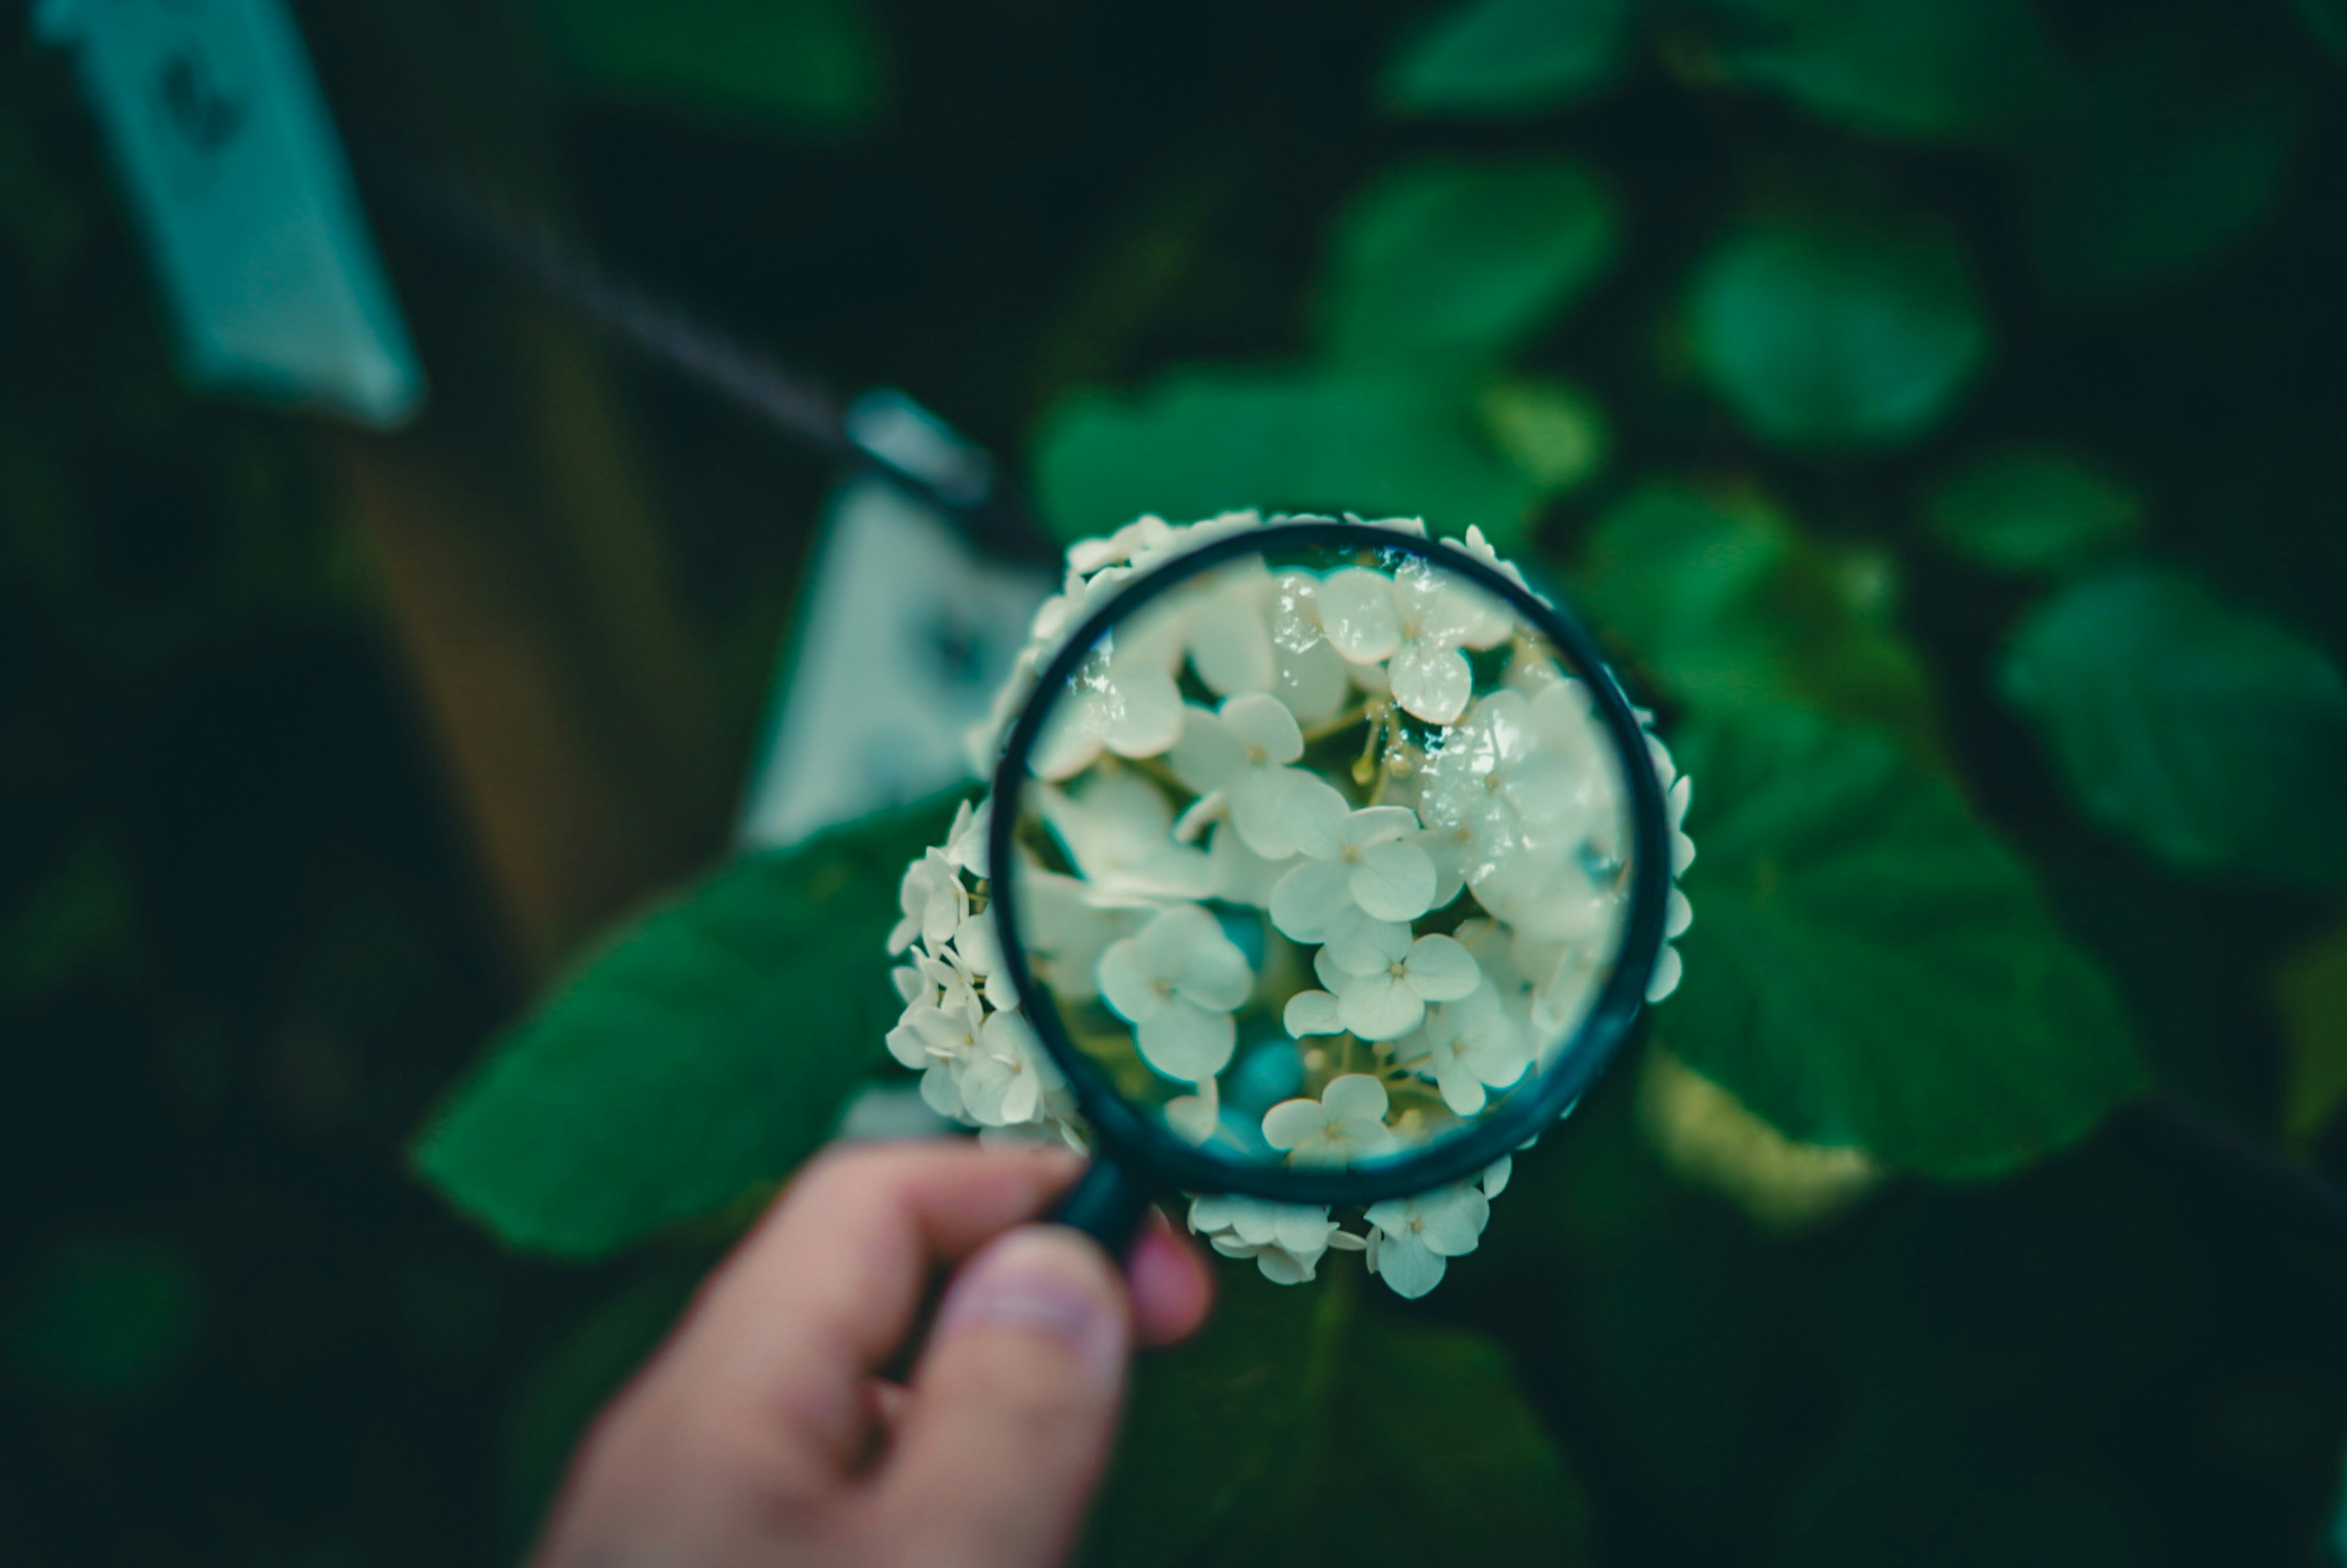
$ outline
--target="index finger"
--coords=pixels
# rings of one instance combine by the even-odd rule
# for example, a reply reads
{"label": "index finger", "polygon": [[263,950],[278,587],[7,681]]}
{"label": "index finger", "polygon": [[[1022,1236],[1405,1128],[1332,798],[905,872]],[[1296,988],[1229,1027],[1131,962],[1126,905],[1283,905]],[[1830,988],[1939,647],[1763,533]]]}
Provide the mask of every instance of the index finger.
{"label": "index finger", "polygon": [[654,1376],[686,1388],[706,1413],[764,1450],[770,1475],[815,1485],[834,1481],[863,1458],[870,1414],[869,1378],[911,1333],[936,1268],[966,1256],[995,1235],[1036,1216],[1072,1182],[1081,1163],[1071,1153],[1051,1150],[1007,1150],[944,1142],[859,1145],[824,1156],[796,1179],[707,1286]]}

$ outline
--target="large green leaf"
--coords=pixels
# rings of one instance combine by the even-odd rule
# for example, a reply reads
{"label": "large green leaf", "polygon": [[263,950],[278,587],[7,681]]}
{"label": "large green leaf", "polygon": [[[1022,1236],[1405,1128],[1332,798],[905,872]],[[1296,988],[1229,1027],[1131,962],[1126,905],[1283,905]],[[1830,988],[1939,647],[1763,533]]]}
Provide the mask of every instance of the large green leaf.
{"label": "large green leaf", "polygon": [[2036,726],[2069,793],[2093,821],[2129,837],[2172,867],[2192,873],[2245,873],[2287,883],[2334,886],[2347,881],[2347,683],[2330,654],[2292,630],[2173,570],[2132,566],[2080,582],[2037,607],[2016,630],[2002,662],[2004,693]]}
{"label": "large green leaf", "polygon": [[887,72],[877,27],[860,0],[538,0],[535,7],[555,58],[579,84],[594,93],[678,109],[699,117],[765,125],[787,130],[835,132],[860,128],[878,118],[887,95]]}
{"label": "large green leaf", "polygon": [[1734,233],[1713,251],[1696,273],[1687,309],[1696,364],[1744,425],[1768,443],[1799,450],[1895,447],[1924,435],[1948,413],[1985,363],[1992,336],[1969,266],[1952,239],[1934,226],[1770,226]]}
{"label": "large green leaf", "polygon": [[1511,352],[1549,322],[1600,273],[1614,254],[1618,226],[1611,200],[1594,175],[1575,159],[1552,157],[1512,160],[1426,159],[1390,169],[1367,188],[1338,221],[1320,298],[1320,337],[1332,355],[1346,362],[1377,364],[1497,357]]}
{"label": "large green leaf", "polygon": [[2162,46],[2117,57],[2081,77],[2053,128],[2032,140],[2030,237],[2038,267],[2049,289],[2067,297],[2126,300],[2182,278],[2250,240],[2280,201],[2306,105],[2298,91],[2276,80],[2216,88],[2201,86],[2187,43],[2170,39]]}
{"label": "large green leaf", "polygon": [[1940,478],[1922,497],[1924,524],[1942,545],[1974,564],[1995,570],[2029,573],[2068,569],[2131,538],[2142,524],[2142,501],[2131,489],[2094,462],[2060,447],[2022,443],[1983,453]]}
{"label": "large green leaf", "polygon": [[1245,507],[1424,517],[1438,532],[1457,534],[1472,523],[1501,542],[1518,538],[1543,487],[1490,449],[1463,400],[1421,376],[1405,373],[1355,374],[1226,368],[1174,372],[1137,395],[1081,393],[1054,410],[1037,438],[1035,484],[1046,519],[1061,538],[1103,532],[1148,511],[1182,520]]}
{"label": "large green leaf", "polygon": [[1934,755],[1936,725],[1926,676],[1914,652],[1891,623],[1894,585],[1888,562],[1865,555],[1838,554],[1799,531],[1782,514],[1750,497],[1713,497],[1679,485],[1652,484],[1635,492],[1599,519],[1572,581],[1574,596],[1637,657],[1642,667],[1678,699],[1720,708],[1782,704],[1809,707],[1885,728],[1919,758]]}
{"label": "large green leaf", "polygon": [[1687,10],[1708,39],[1717,66],[1734,80],[1780,95],[1822,119],[1860,131],[1925,142],[1968,142],[1996,138],[2032,118],[2059,89],[2061,66],[2052,41],[2028,0],[1694,0]]}
{"label": "large green leaf", "polygon": [[1391,60],[1380,86],[1386,107],[1402,113],[1463,118],[1507,118],[1539,113],[1582,100],[1614,82],[1630,60],[1636,14],[1635,0],[1468,0],[1436,15],[1409,36]]}
{"label": "large green leaf", "polygon": [[1693,835],[1701,850],[1684,883],[1696,919],[1681,942],[1686,981],[1655,1016],[1655,1038],[1789,1136],[1813,1143],[1859,1146],[1887,1165],[1953,1178],[1993,1174],[2075,1139],[2144,1081],[2128,1031],[2105,978],[2061,934],[2024,866],[1976,821],[1950,785],[1905,765],[1886,740],[1792,709],[1702,714],[1672,737],[1680,764],[1694,782]]}
{"label": "large green leaf", "polygon": [[657,1227],[714,1210],[754,1183],[780,1177],[825,1137],[850,1091],[885,1058],[884,1035],[897,1011],[884,948],[904,866],[947,827],[946,811],[932,803],[855,823],[791,850],[744,856],[611,943],[496,1047],[425,1132],[415,1153],[418,1170],[445,1194],[513,1245],[581,1258],[608,1253]]}
{"label": "large green leaf", "polygon": [[1522,1399],[1502,1351],[1481,1336],[1390,1320],[1355,1303],[1363,1277],[1353,1259],[1331,1258],[1315,1285],[1273,1287],[1248,1268],[1225,1270],[1215,1317],[1197,1341],[1142,1361],[1116,1461],[1092,1522],[1086,1559],[1116,1568],[1158,1568],[1179,1563],[1413,1568],[1424,1564],[1572,1563],[1584,1560],[1583,1503],[1566,1463]]}

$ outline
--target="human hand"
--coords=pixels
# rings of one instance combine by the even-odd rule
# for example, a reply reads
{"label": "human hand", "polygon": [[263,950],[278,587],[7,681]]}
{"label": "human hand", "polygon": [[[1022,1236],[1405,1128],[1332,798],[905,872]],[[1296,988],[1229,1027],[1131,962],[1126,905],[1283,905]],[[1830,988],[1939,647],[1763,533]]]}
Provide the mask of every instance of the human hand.
{"label": "human hand", "polygon": [[[1027,1225],[1075,1179],[1081,1163],[1064,1152],[990,1150],[965,1143],[857,1145],[821,1158],[799,1176],[708,1283],[671,1338],[604,1413],[582,1444],[534,1560],[538,1568],[746,1568],[764,1563],[954,1568],[1041,1568],[1068,1555],[1112,1441],[1132,1343],[1167,1344],[1195,1330],[1211,1305],[1211,1276],[1194,1249],[1155,1218],[1133,1253],[1123,1282],[1096,1244],[1064,1227]],[[959,1263],[907,1387],[880,1373],[914,1329],[934,1270]]]}

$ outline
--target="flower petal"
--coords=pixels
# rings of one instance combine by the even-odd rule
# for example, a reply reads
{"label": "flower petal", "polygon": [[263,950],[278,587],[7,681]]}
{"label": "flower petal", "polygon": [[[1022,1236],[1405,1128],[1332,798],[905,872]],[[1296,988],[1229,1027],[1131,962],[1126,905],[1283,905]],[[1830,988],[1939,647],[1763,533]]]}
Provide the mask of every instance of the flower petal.
{"label": "flower petal", "polygon": [[1474,958],[1456,938],[1442,935],[1431,935],[1416,939],[1405,959],[1404,979],[1413,991],[1425,1000],[1450,1001],[1465,998],[1482,983],[1481,970]]}
{"label": "flower petal", "polygon": [[1348,886],[1351,897],[1366,913],[1381,920],[1410,921],[1425,914],[1432,906],[1437,880],[1434,865],[1424,850],[1411,843],[1398,839],[1371,845],[1360,851],[1358,859],[1351,866]]}
{"label": "flower petal", "polygon": [[1182,1081],[1197,1082],[1219,1073],[1228,1063],[1235,1049],[1235,1024],[1228,1013],[1205,1009],[1177,996],[1170,999],[1137,1027],[1136,1042],[1143,1060],[1162,1074]]}
{"label": "flower petal", "polygon": [[1232,584],[1210,594],[1199,608],[1188,639],[1189,654],[1200,680],[1217,695],[1267,692],[1274,680],[1275,663],[1268,629],[1257,600],[1266,582],[1259,580]]}
{"label": "flower petal", "polygon": [[1316,723],[1334,716],[1342,706],[1349,691],[1344,661],[1327,642],[1317,639],[1298,651],[1281,646],[1275,650],[1276,671],[1273,689],[1302,723]]}
{"label": "flower petal", "polygon": [[1389,1286],[1404,1298],[1420,1298],[1440,1284],[1447,1269],[1447,1261],[1409,1236],[1396,1237],[1386,1232],[1386,1238],[1378,1249],[1378,1273]]}
{"label": "flower petal", "polygon": [[1352,811],[1343,795],[1325,780],[1308,774],[1298,774],[1282,797],[1279,808],[1280,823],[1295,850],[1319,860],[1334,857],[1342,846],[1342,831]]}
{"label": "flower petal", "polygon": [[1166,1001],[1155,986],[1156,977],[1144,960],[1138,938],[1126,938],[1112,944],[1102,952],[1094,972],[1102,996],[1121,1017],[1136,1024],[1153,1015]]}
{"label": "flower petal", "polygon": [[1350,977],[1385,971],[1406,958],[1411,948],[1411,934],[1407,923],[1378,920],[1365,914],[1341,922],[1330,922],[1324,949],[1337,968]]}
{"label": "flower petal", "polygon": [[1368,664],[1391,657],[1400,643],[1400,619],[1396,606],[1392,579],[1366,568],[1346,568],[1331,574],[1317,584],[1314,595],[1320,624],[1328,642],[1348,661],[1356,664]]}
{"label": "flower petal", "polygon": [[1112,690],[1102,697],[1099,735],[1107,748],[1127,758],[1156,756],[1171,748],[1182,734],[1184,704],[1172,675],[1147,664],[1119,660],[1112,662]]}
{"label": "flower petal", "polygon": [[1395,699],[1406,712],[1430,723],[1447,725],[1456,722],[1464,710],[1471,690],[1471,670],[1463,653],[1454,647],[1412,643],[1395,653],[1388,669]]}
{"label": "flower petal", "polygon": [[1241,772],[1230,794],[1230,817],[1251,851],[1268,859],[1286,859],[1296,852],[1284,813],[1286,797],[1299,784],[1320,782],[1294,767],[1249,767]]}
{"label": "flower petal", "polygon": [[1291,867],[1273,888],[1269,907],[1272,922],[1282,933],[1299,942],[1317,942],[1326,939],[1331,917],[1348,905],[1350,867],[1332,861],[1305,861]]}
{"label": "flower petal", "polygon": [[1219,715],[1197,704],[1186,704],[1183,711],[1183,727],[1180,737],[1166,756],[1167,764],[1183,784],[1202,794],[1223,788],[1235,779],[1247,766],[1245,745]]}
{"label": "flower petal", "polygon": [[1384,969],[1371,974],[1353,977],[1338,995],[1339,1016],[1348,1030],[1366,1041],[1397,1040],[1418,1027],[1424,1018],[1425,1002],[1401,978]]}
{"label": "flower petal", "polygon": [[1366,1074],[1349,1073],[1335,1077],[1324,1087],[1320,1103],[1330,1120],[1340,1124],[1355,1127],[1380,1124],[1390,1103],[1385,1087],[1376,1077]]}
{"label": "flower petal", "polygon": [[[1317,989],[1303,989],[1290,997],[1283,1010],[1283,1027],[1290,1037],[1299,1040],[1314,1036],[1331,1035],[1342,1032],[1344,1026],[1338,1016],[1337,999],[1328,992]],[[897,1031],[892,1031],[890,1038],[892,1052]],[[919,1064],[917,1059],[907,1062],[907,1066]]]}
{"label": "flower petal", "polygon": [[1222,706],[1219,716],[1228,734],[1244,747],[1261,755],[1251,760],[1284,764],[1295,762],[1302,755],[1304,744],[1301,730],[1293,713],[1278,697],[1260,692],[1229,698]]}
{"label": "flower petal", "polygon": [[1168,977],[1176,995],[1206,1009],[1229,1012],[1244,1005],[1254,988],[1255,977],[1240,949],[1227,938],[1216,924],[1210,934],[1203,934],[1181,954]]}
{"label": "flower petal", "polygon": [[1416,1233],[1429,1249],[1446,1256],[1460,1256],[1475,1249],[1489,1216],[1489,1204],[1485,1196],[1472,1186],[1462,1184],[1421,1196],[1417,1204],[1420,1224]]}
{"label": "flower petal", "polygon": [[1273,1105],[1263,1115],[1262,1129],[1265,1139],[1274,1149],[1284,1152],[1292,1151],[1319,1137],[1327,1130],[1328,1120],[1320,1102],[1299,1097]]}

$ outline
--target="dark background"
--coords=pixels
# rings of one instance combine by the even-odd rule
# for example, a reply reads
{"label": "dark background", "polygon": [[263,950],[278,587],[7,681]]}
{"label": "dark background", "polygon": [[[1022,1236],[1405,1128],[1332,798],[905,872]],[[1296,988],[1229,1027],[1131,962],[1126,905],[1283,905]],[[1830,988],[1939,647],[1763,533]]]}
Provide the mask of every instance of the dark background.
{"label": "dark background", "polygon": [[[151,290],[67,69],[10,25],[0,56],[0,1553],[12,1563],[344,1565],[512,1561],[578,1407],[665,1310],[710,1244],[684,1240],[648,1262],[568,1267],[507,1255],[407,1173],[405,1144],[480,1044],[609,919],[721,855],[829,465],[678,381],[622,358],[530,292],[379,208],[381,239],[435,385],[420,426],[389,438],[185,396],[174,382]],[[1367,84],[1412,11],[1394,4],[696,5],[725,37],[781,14],[789,56],[835,60],[767,92],[626,80],[627,6],[297,5],[351,141],[483,192],[845,389],[903,386],[1016,466],[1041,415],[1075,385],[1133,382],[1174,363],[1297,354],[1328,216],[1363,177],[1407,149],[1577,147],[1626,193],[1635,244],[1565,337],[1534,351],[1600,391],[1614,434],[1608,479],[1545,513],[1537,546],[1560,559],[1619,476],[1742,464],[1830,534],[1882,528],[1951,451],[2014,430],[2085,444],[2148,495],[2158,548],[2340,649],[2347,618],[2347,129],[2339,68],[2287,4],[2041,6],[2066,46],[2156,35],[2222,81],[2282,82],[2300,108],[2282,197],[2239,241],[2135,298],[2080,304],[2036,285],[2012,168],[1986,155],[1855,134],[1664,62],[1561,121],[1432,129],[1379,113]],[[2120,1129],[1992,1187],[1898,1185],[1840,1225],[1785,1240],[1661,1169],[1616,1085],[1497,1208],[1488,1274],[1465,1271],[1427,1310],[1497,1330],[1589,1491],[1604,1562],[2312,1563],[2323,1549],[2347,1414],[2347,1248],[2276,1190]],[[1917,448],[1861,463],[1779,462],[1704,397],[1655,325],[1724,210],[1800,181],[1931,207],[1964,232],[1999,323],[1993,370],[1949,425]],[[1980,672],[2024,596],[2013,583],[1927,550],[1911,556],[1901,622],[1924,651],[1976,799],[2037,861],[2069,926],[2116,972],[2163,1087],[2263,1143],[2282,1117],[2283,1055],[2266,976],[2321,917],[2314,896],[2177,876],[2077,827],[2033,743]],[[521,743],[461,694],[491,686],[552,719]]]}

